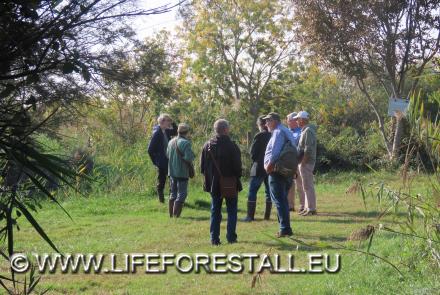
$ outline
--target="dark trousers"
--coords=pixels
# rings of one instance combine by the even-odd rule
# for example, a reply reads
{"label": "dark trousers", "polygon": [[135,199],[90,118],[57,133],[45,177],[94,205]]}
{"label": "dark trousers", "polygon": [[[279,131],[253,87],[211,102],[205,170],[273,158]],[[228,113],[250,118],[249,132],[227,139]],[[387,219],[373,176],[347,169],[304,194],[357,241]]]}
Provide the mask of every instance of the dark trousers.
{"label": "dark trousers", "polygon": [[286,178],[280,175],[273,173],[269,174],[269,182],[271,198],[277,209],[278,217],[280,228],[280,233],[285,234],[289,234],[293,232],[290,225],[290,219],[288,199],[288,192],[292,184],[292,178]]}
{"label": "dark trousers", "polygon": [[163,192],[164,190],[165,185],[167,177],[168,171],[168,169],[166,168],[158,168],[157,187],[156,185],[158,193],[159,192]]}
{"label": "dark trousers", "polygon": [[[220,226],[222,218],[221,210],[223,199],[219,196],[211,195],[212,199],[211,206],[211,219],[210,230],[211,242],[215,243],[220,241]],[[225,198],[228,216],[227,223],[227,230],[226,237],[229,242],[235,242],[237,238],[236,230],[237,218],[237,206],[238,196],[233,198]]]}

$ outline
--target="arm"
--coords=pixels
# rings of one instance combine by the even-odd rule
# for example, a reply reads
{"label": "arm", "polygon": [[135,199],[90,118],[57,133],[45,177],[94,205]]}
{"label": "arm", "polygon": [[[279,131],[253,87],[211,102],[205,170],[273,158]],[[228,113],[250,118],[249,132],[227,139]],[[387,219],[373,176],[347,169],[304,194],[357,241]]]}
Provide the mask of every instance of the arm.
{"label": "arm", "polygon": [[273,135],[274,137],[274,141],[273,145],[272,152],[269,163],[271,164],[275,164],[279,157],[284,143],[284,134],[280,131],[282,130],[275,130]]}
{"label": "arm", "polygon": [[183,157],[187,162],[192,162],[194,160],[195,156],[192,150],[192,143],[190,141],[186,141],[184,144],[184,148]]}
{"label": "arm", "polygon": [[200,170],[202,174],[205,174],[205,170],[206,156],[206,143],[203,147],[201,155],[200,166]]}
{"label": "arm", "polygon": [[311,131],[307,129],[304,134],[304,151],[303,162],[308,162],[312,152],[311,149],[312,144],[313,146],[313,136],[311,135]]}
{"label": "arm", "polygon": [[253,139],[253,141],[251,145],[250,151],[251,159],[254,161],[258,160],[257,159],[257,155],[259,144],[259,139],[258,135],[255,135]]}
{"label": "arm", "polygon": [[157,151],[159,143],[159,141],[158,132],[153,133],[153,134],[148,147],[148,153],[152,162],[156,167],[157,165],[155,158]]}
{"label": "arm", "polygon": [[234,143],[233,144],[233,154],[232,152],[233,157],[232,162],[234,174],[238,177],[241,177],[242,175],[242,167],[241,156],[241,152],[238,146]]}

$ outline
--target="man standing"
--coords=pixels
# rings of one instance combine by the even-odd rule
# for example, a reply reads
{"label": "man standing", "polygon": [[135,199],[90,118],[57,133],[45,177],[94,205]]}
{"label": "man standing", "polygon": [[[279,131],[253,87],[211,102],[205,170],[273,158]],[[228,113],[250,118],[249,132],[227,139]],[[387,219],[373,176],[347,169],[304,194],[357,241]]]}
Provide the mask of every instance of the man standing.
{"label": "man standing", "polygon": [[[292,112],[286,117],[287,124],[295,140],[296,147],[297,146],[298,146],[301,133],[301,127],[298,126],[298,122],[296,117],[297,113],[296,112]],[[294,211],[295,205],[295,179],[293,179],[291,188],[289,189],[288,198],[289,207],[289,211]],[[304,198],[300,198],[300,210],[304,210]]]}
{"label": "man standing", "polygon": [[299,142],[299,149],[305,153],[299,167],[299,171],[297,181],[298,187],[298,191],[300,195],[300,199],[306,199],[306,205],[304,209],[299,212],[299,214],[304,216],[316,214],[316,197],[313,180],[313,172],[316,160],[317,139],[316,134],[316,126],[309,123],[309,114],[305,111],[300,111],[295,118],[298,118],[298,124],[302,129],[301,136]]}
{"label": "man standing", "polygon": [[272,204],[271,200],[267,174],[264,168],[264,157],[266,148],[271,136],[265,124],[264,116],[258,117],[257,125],[260,131],[260,132],[255,135],[251,147],[250,152],[253,163],[251,169],[247,208],[247,216],[242,221],[249,222],[253,221],[256,209],[257,193],[263,181],[265,186],[266,202],[264,217],[265,220],[269,220]]}
{"label": "man standing", "polygon": [[177,131],[178,135],[169,142],[167,150],[167,156],[169,160],[168,164],[168,168],[170,179],[170,188],[171,192],[169,202],[169,213],[170,217],[179,217],[181,213],[183,206],[187,196],[189,173],[189,168],[193,161],[195,156],[192,150],[191,143],[188,139],[189,127],[186,123],[182,123],[178,125]]}
{"label": "man standing", "polygon": [[229,133],[230,129],[229,122],[223,119],[215,121],[214,128],[216,135],[204,144],[201,157],[201,173],[204,174],[204,191],[211,193],[211,214],[210,231],[211,243],[214,245],[220,245],[220,225],[222,217],[221,212],[222,203],[223,199],[221,195],[220,184],[220,177],[236,177],[237,181],[237,196],[225,198],[228,216],[227,221],[227,231],[226,238],[229,243],[233,243],[237,242],[236,226],[237,220],[237,208],[238,192],[242,190],[240,179],[242,172],[241,154],[237,145],[230,140]]}
{"label": "man standing", "polygon": [[153,163],[157,168],[158,172],[157,183],[157,190],[158,198],[161,203],[164,203],[164,189],[168,172],[168,160],[166,154],[167,147],[169,142],[170,138],[167,134],[167,130],[170,128],[172,121],[171,117],[167,114],[162,114],[157,118],[158,125],[154,126],[153,131],[152,137],[149,144],[148,149],[148,153]]}
{"label": "man standing", "polygon": [[268,129],[272,134],[265,152],[264,163],[265,169],[269,176],[269,183],[272,202],[276,205],[280,227],[280,231],[277,233],[277,237],[293,236],[293,232],[290,225],[289,207],[287,197],[288,192],[292,183],[292,177],[288,178],[274,172],[275,165],[281,154],[281,152],[285,144],[290,144],[296,148],[295,141],[292,134],[289,129],[282,125],[279,114],[271,112],[265,118]]}

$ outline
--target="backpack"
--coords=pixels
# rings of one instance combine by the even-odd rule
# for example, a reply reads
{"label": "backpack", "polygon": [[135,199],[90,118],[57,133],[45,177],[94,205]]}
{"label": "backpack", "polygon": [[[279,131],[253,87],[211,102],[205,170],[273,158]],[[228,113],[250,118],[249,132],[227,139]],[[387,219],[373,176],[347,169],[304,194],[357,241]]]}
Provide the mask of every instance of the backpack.
{"label": "backpack", "polygon": [[275,162],[274,172],[278,174],[287,178],[293,178],[297,171],[297,167],[299,162],[298,155],[298,151],[296,147],[292,145],[288,139],[282,148],[279,159]]}

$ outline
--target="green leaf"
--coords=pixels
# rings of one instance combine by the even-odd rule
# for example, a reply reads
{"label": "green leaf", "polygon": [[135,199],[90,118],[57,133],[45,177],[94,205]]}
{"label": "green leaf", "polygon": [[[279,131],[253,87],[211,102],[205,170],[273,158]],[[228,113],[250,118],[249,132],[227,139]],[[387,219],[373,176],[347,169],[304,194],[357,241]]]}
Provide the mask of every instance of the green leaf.
{"label": "green leaf", "polygon": [[55,245],[47,235],[36,220],[34,218],[32,215],[26,208],[23,204],[16,200],[14,200],[15,205],[16,205],[30,223],[43,239],[58,253],[60,253],[60,252]]}

